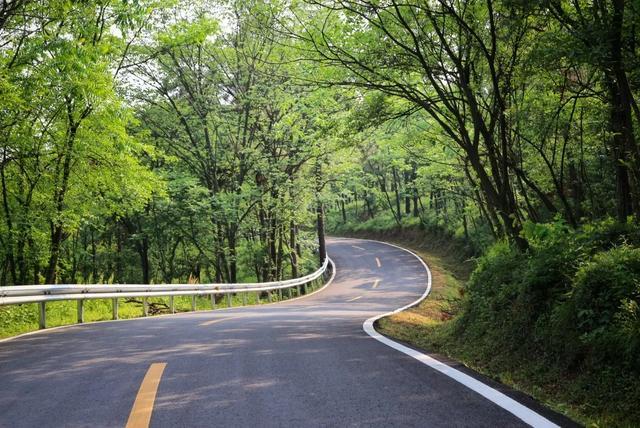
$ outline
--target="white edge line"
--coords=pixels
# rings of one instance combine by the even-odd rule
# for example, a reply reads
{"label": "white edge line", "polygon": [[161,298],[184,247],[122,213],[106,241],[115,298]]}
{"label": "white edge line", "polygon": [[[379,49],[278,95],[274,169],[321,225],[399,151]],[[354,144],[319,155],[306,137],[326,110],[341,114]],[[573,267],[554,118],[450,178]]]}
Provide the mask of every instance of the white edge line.
{"label": "white edge line", "polygon": [[[292,301],[309,297],[324,290],[332,283],[336,275],[336,269],[335,264],[330,257],[329,262],[333,268],[331,277],[324,286],[308,294],[283,301],[278,302],[262,303],[258,305],[252,305],[200,310],[176,313],[163,314],[143,317],[127,318],[115,320],[103,320],[81,323],[63,325],[30,331],[18,335],[0,339],[0,343],[8,342],[17,339],[33,335],[42,335],[64,329],[77,328],[82,328],[82,326],[104,323],[112,323],[156,319],[162,317],[181,317],[188,316],[192,314],[203,314],[209,312],[215,313],[228,310],[236,310],[242,308],[254,308],[277,304],[285,304]],[[202,293],[205,295],[212,293]]]}
{"label": "white edge line", "polygon": [[[396,310],[369,318],[363,324],[364,331],[372,338],[415,359],[462,384],[497,405],[511,413],[526,423],[534,427],[558,428],[560,427],[546,418],[506,395],[474,378],[437,360],[432,357],[394,341],[377,332],[374,327],[374,322],[381,318],[398,313],[418,304],[428,296],[431,290],[432,280],[431,271],[423,259],[412,251],[396,245],[381,241],[366,239],[360,240],[375,242],[391,246],[410,253],[419,260],[427,271],[427,288],[423,295],[413,302]],[[358,238],[346,238],[350,239],[360,239]]]}

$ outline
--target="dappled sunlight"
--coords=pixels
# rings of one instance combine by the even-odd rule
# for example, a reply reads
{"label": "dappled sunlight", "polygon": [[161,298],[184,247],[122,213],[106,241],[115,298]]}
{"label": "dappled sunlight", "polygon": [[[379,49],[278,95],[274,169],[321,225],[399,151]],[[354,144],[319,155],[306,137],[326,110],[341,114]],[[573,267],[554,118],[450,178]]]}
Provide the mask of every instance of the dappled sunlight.
{"label": "dappled sunlight", "polygon": [[[353,257],[349,244],[331,243],[331,253],[339,267],[334,283],[322,292],[301,300],[269,305],[235,308],[228,311],[197,313],[72,327],[0,344],[0,374],[13,390],[24,396],[24,404],[38,402],[45,391],[33,385],[47,385],[47,389],[73,390],[67,379],[99,379],[120,386],[104,393],[126,409],[150,361],[167,363],[154,407],[154,421],[172,421],[177,414],[186,425],[240,414],[243,420],[259,420],[275,412],[301,424],[323,425],[342,417],[345,423],[399,425],[411,424],[414,419],[408,409],[446,397],[475,404],[473,394],[442,390],[449,380],[420,366],[397,364],[403,357],[368,337],[362,330],[362,322],[371,316],[389,311],[413,301],[423,293],[426,285],[426,273],[422,266],[403,264],[408,258],[401,251],[378,245],[382,251],[376,253],[386,268],[380,270],[370,254]],[[0,390],[0,409],[15,404],[14,395]],[[394,315],[404,322],[419,323],[422,315],[411,312]],[[389,392],[378,388],[380,383],[403,386],[393,389],[393,400],[389,401]],[[354,420],[353,408],[362,409]],[[346,387],[352,392],[346,396],[342,393]]]}

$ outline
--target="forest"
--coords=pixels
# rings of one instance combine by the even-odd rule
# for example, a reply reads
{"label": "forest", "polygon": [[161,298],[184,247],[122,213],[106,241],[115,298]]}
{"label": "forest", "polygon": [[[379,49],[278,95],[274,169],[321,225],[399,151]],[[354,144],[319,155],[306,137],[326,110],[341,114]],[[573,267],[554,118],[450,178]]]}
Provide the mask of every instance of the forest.
{"label": "forest", "polygon": [[[473,346],[472,364],[509,360],[534,367],[528,374],[558,407],[587,424],[631,426],[640,422],[640,227],[640,2],[633,0],[407,0],[4,0],[0,5],[0,284],[228,282],[267,281],[299,277],[316,269],[325,256],[325,236],[410,231],[425,237],[456,243],[460,260],[471,260],[473,272],[451,304],[452,319],[429,333],[438,337],[428,343],[454,355],[466,346]],[[541,367],[554,367],[543,376]]]}

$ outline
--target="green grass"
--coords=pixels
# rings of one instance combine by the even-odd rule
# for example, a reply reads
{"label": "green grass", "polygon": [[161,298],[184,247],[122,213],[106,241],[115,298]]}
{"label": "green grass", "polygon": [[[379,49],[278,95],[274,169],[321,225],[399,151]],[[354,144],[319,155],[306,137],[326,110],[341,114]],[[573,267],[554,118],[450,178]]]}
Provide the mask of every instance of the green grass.
{"label": "green grass", "polygon": [[[39,311],[38,304],[31,304],[13,305],[0,307],[0,338],[5,338],[37,330],[39,329]],[[77,301],[58,301],[47,303],[46,308],[47,327],[52,327],[75,324],[77,320]],[[112,299],[93,299],[84,301],[84,321],[88,322],[108,320],[112,320]],[[127,319],[143,317],[143,308],[140,297],[135,299],[141,302],[125,302],[126,299],[121,298],[118,305],[119,319]],[[176,312],[191,312],[191,296],[175,296],[174,303]],[[212,310],[212,304],[209,295],[196,296],[196,310]],[[149,303],[164,304],[167,308],[159,307],[159,312],[150,316],[169,313],[169,297],[164,297],[147,299]],[[228,307],[228,301],[226,296],[218,295],[215,309]],[[258,303],[257,293],[246,293],[246,305],[254,305]],[[243,298],[241,293],[232,296],[232,307],[243,306]],[[297,290],[291,290],[291,294],[285,289],[283,293],[283,301],[297,296]],[[275,291],[272,295],[272,302],[279,301],[279,295]],[[264,297],[260,300],[260,304],[270,303],[268,298]],[[313,291],[309,287],[308,292]]]}

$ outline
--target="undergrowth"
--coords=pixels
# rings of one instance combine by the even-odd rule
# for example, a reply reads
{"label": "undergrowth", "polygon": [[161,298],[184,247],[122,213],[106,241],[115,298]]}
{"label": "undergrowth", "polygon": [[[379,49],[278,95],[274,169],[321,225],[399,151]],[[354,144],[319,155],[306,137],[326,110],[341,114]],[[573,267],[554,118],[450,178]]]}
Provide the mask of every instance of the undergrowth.
{"label": "undergrowth", "polygon": [[378,328],[386,334],[427,350],[451,357],[484,374],[531,395],[552,408],[588,426],[640,426],[640,291],[640,229],[634,224],[621,225],[612,221],[599,222],[574,230],[561,222],[527,225],[524,234],[531,246],[523,253],[504,241],[495,243],[476,258],[474,248],[449,232],[423,225],[408,223],[399,227],[381,218],[375,221],[364,221],[353,227],[343,224],[333,228],[333,234],[381,239],[400,244],[417,251],[429,264],[433,275],[432,293],[419,306],[380,321]]}

